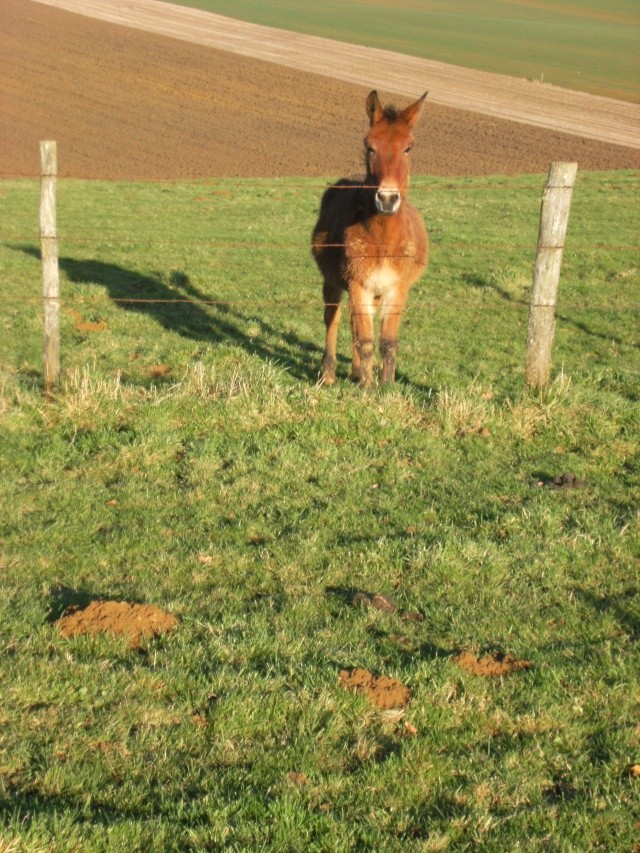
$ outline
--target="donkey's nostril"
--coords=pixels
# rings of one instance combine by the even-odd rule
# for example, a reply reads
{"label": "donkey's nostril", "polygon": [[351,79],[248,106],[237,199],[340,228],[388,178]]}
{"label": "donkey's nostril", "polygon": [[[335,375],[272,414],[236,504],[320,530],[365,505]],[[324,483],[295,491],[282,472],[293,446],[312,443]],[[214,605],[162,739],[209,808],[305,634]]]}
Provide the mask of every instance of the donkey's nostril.
{"label": "donkey's nostril", "polygon": [[401,200],[400,193],[396,190],[385,190],[379,189],[376,194],[375,200],[378,211],[383,214],[390,215],[396,213],[400,206]]}

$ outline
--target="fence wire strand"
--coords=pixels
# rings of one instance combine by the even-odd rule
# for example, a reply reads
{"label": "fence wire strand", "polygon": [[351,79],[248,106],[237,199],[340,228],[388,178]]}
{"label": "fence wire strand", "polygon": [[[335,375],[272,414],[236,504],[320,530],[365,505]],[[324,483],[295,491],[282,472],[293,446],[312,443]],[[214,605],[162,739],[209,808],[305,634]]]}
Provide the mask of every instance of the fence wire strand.
{"label": "fence wire strand", "polygon": [[[147,305],[178,305],[207,306],[217,308],[228,307],[273,308],[307,308],[313,310],[319,310],[330,307],[348,307],[346,294],[344,302],[324,302],[320,299],[273,300],[235,299],[146,298],[132,297],[113,297],[106,295],[89,295],[75,294],[56,297],[45,297],[41,295],[22,295],[10,294],[0,300],[6,304],[15,303],[39,304],[48,298],[62,305],[67,304],[92,306],[116,304]],[[491,300],[484,298],[477,301],[461,299],[415,300],[409,297],[410,308],[440,308],[454,306],[463,306],[477,310],[495,310],[496,305],[506,308],[525,309],[532,307],[554,307],[567,311],[596,311],[600,313],[618,314],[624,311],[640,311],[640,302],[609,307],[605,305],[596,305],[569,303],[533,303],[527,300],[512,298],[496,293]],[[392,303],[385,305],[385,310],[394,312],[396,308],[404,312],[405,303],[396,306]],[[102,287],[106,285],[94,285]]]}
{"label": "fence wire strand", "polygon": [[[285,249],[307,253],[307,247],[302,243],[261,242],[201,240],[139,239],[123,238],[116,233],[98,237],[86,236],[71,236],[58,233],[58,242],[68,244],[91,244],[117,242],[119,246],[199,246],[232,251],[249,249],[279,252]],[[477,249],[515,251],[529,251],[533,256],[536,247],[529,244],[518,244],[502,242],[466,241],[440,243],[434,236],[434,231],[430,231],[430,246],[439,250]],[[595,243],[581,244],[572,243],[562,246],[540,246],[539,248],[563,249],[567,255],[587,250],[636,252],[640,251],[640,245],[614,245],[603,243]],[[37,232],[27,235],[0,235],[0,242],[6,244],[22,244],[40,240]],[[348,244],[342,243],[322,244],[322,248],[346,248]],[[413,256],[402,254],[384,254],[383,258],[400,258]],[[368,254],[350,256],[366,258]]]}

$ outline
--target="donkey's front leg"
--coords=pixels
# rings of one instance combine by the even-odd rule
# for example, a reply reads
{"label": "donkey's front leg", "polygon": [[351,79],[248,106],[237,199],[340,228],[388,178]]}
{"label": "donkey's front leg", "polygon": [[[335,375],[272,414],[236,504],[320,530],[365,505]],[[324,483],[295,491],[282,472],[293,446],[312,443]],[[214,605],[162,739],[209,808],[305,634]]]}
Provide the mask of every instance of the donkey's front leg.
{"label": "donkey's front leg", "polygon": [[353,361],[352,374],[354,379],[358,380],[362,387],[371,387],[373,383],[373,355],[374,351],[373,328],[373,301],[370,293],[359,285],[353,284],[349,290],[349,301],[351,325],[353,338]]}
{"label": "donkey's front leg", "polygon": [[395,371],[398,343],[397,339],[380,338],[380,351],[382,363],[382,383],[393,383],[395,380]]}
{"label": "donkey's front leg", "polygon": [[385,298],[382,310],[382,319],[380,343],[380,351],[382,363],[382,383],[391,383],[395,382],[395,373],[398,344],[398,333],[400,321],[406,302],[407,294],[399,293],[397,289]]}

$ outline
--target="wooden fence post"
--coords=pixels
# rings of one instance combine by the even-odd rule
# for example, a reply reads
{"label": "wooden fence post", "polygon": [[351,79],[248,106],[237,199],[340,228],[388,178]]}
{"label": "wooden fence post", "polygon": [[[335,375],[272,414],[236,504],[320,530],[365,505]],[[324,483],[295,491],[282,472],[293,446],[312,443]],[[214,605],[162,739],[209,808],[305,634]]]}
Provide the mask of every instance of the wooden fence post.
{"label": "wooden fence post", "polygon": [[548,179],[543,192],[538,243],[533,276],[530,305],[526,355],[525,382],[528,387],[540,388],[548,385],[551,369],[551,355],[555,326],[555,308],[566,233],[574,183],[577,171],[577,163],[551,163]]}
{"label": "wooden fence post", "polygon": [[40,146],[41,172],[40,214],[40,243],[42,264],[44,315],[44,390],[46,395],[50,395],[58,382],[60,370],[60,298],[56,209],[57,157],[57,146],[55,141],[41,141]]}

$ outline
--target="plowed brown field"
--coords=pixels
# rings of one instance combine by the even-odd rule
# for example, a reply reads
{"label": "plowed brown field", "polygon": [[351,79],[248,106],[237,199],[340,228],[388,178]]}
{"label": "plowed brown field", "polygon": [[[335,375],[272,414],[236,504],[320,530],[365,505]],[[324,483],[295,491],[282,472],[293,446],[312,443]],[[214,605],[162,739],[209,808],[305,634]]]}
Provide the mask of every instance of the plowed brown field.
{"label": "plowed brown field", "polygon": [[[0,177],[39,174],[38,140],[57,139],[61,176],[114,179],[172,179],[208,177],[330,176],[360,171],[361,140],[365,127],[364,101],[369,88],[219,50],[100,21],[25,0],[2,0],[0,7],[0,53],[3,59],[0,75]],[[414,158],[414,173],[441,175],[470,175],[545,171],[551,160],[576,160],[581,169],[637,168],[640,164],[638,150],[427,102]]]}

